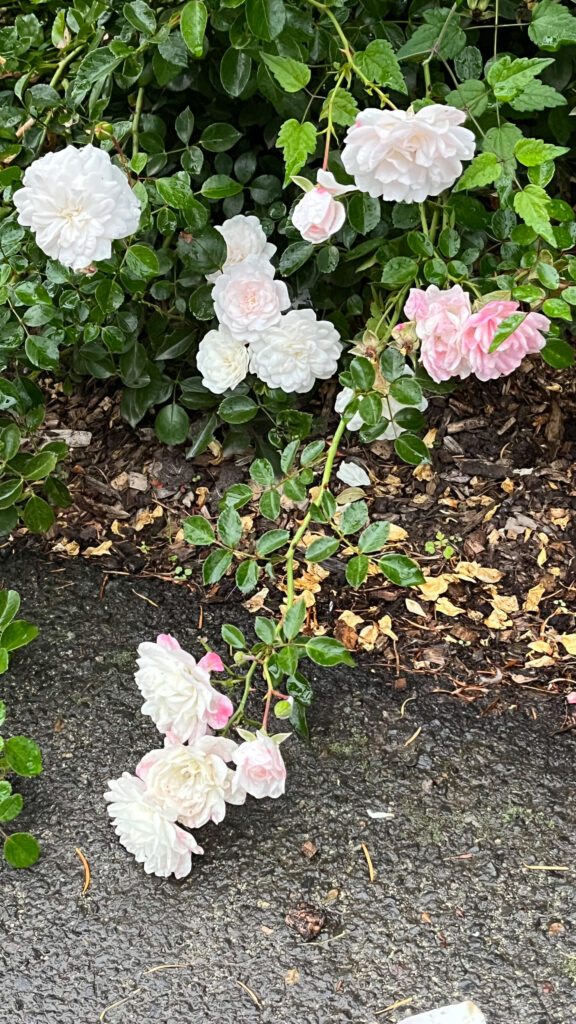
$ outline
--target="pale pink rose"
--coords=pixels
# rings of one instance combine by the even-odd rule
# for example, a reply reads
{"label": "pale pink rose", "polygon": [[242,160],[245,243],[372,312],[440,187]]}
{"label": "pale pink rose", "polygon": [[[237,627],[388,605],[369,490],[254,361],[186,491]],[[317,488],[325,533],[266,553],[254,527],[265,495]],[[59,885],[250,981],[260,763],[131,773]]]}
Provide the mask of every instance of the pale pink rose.
{"label": "pale pink rose", "polygon": [[468,359],[473,372],[480,380],[485,381],[508,375],[518,368],[525,356],[539,352],[547,341],[541,332],[548,332],[551,323],[544,315],[531,311],[516,330],[504,340],[494,352],[488,352],[500,322],[519,310],[518,302],[497,300],[488,303],[478,312],[471,315],[466,323],[462,336],[462,354]]}
{"label": "pale pink rose", "polygon": [[470,301],[468,296],[458,284],[447,290],[440,290],[436,285],[430,285],[426,290],[412,289],[404,311],[414,319],[416,333],[421,342],[421,361],[432,379],[440,383],[458,375],[462,379],[470,375],[471,370],[470,365],[462,350],[462,332],[471,312]]}
{"label": "pale pink rose", "polygon": [[279,798],[285,791],[286,770],[279,747],[272,737],[260,731],[256,735],[255,740],[243,742],[233,755],[233,759],[237,766],[235,775],[234,786],[259,799],[266,797]]}
{"label": "pale pink rose", "polygon": [[153,750],[144,756],[136,770],[136,775],[146,783],[146,797],[156,804],[166,816],[190,828],[200,828],[209,821],[220,823],[225,816],[227,798],[231,792],[235,773],[227,766],[238,746],[234,741],[219,737],[206,736],[192,744],[166,745],[163,749]]}
{"label": "pale pink rose", "polygon": [[240,263],[233,265],[217,278],[212,293],[216,315],[219,321],[227,327],[232,335],[243,342],[255,341],[270,327],[280,320],[282,311],[291,305],[286,283],[274,280],[275,270],[269,261],[258,255],[249,255]]}
{"label": "pale pink rose", "polygon": [[233,706],[229,698],[212,687],[207,662],[216,670],[220,670],[220,661],[217,655],[207,656],[197,663],[189,653],[181,649],[176,640],[166,635],[160,635],[156,643],[141,643],[138,649],[138,670],[135,674],[135,680],[145,699],[141,713],[151,716],[160,732],[171,734],[181,742],[194,741],[205,735],[209,728],[220,729],[226,725],[233,712]]}
{"label": "pale pink rose", "polygon": [[186,876],[191,871],[191,854],[203,854],[202,849],[191,834],[175,824],[175,816],[164,810],[148,793],[145,784],[141,779],[124,772],[120,778],[109,782],[109,788],[105,795],[109,814],[121,843],[143,866],[147,873],[167,878],[172,872],[178,879]]}
{"label": "pale pink rose", "polygon": [[320,170],[317,174],[317,185],[305,193],[295,208],[292,215],[292,222],[305,240],[314,244],[322,243],[339,230],[345,222],[346,212],[343,204],[334,198],[356,190],[355,186],[340,185],[336,180],[331,172]]}
{"label": "pale pink rose", "polygon": [[369,108],[360,112],[354,125],[349,128],[342,153],[342,164],[361,191],[388,201],[413,203],[422,202],[429,196],[436,196],[453,184],[462,173],[462,161],[472,159],[475,149],[475,137],[471,131],[461,126],[466,119],[466,113],[448,105],[431,104],[415,112],[411,110]]}

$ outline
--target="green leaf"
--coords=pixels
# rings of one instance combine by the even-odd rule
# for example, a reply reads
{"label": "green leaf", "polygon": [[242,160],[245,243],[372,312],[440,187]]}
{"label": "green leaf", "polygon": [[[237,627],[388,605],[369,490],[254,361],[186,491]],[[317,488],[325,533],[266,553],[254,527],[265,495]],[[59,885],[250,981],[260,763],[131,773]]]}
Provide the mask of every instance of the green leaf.
{"label": "green leaf", "polygon": [[189,431],[190,423],[188,414],[184,408],[176,404],[171,404],[163,407],[159,412],[156,417],[154,426],[156,434],[160,441],[168,445],[172,445],[183,444],[187,439]]}
{"label": "green leaf", "polygon": [[390,532],[390,523],[387,521],[381,521],[370,524],[362,533],[359,538],[358,545],[360,552],[365,553],[371,553],[382,549],[388,541]]}
{"label": "green leaf", "polygon": [[38,628],[34,625],[24,620],[14,620],[7,625],[2,632],[1,641],[2,648],[11,651],[26,645],[35,639],[38,634]]}
{"label": "green leaf", "polygon": [[207,21],[207,12],[205,4],[200,0],[194,0],[186,4],[181,13],[180,28],[182,36],[186,45],[194,57],[200,58],[203,54],[203,45],[204,37]]}
{"label": "green leaf", "polygon": [[28,833],[22,832],[12,834],[4,842],[4,856],[6,860],[12,867],[19,868],[24,868],[32,866],[38,859],[40,855],[40,847],[36,839]]}
{"label": "green leaf", "polygon": [[523,139],[523,135],[520,129],[515,125],[506,122],[499,127],[490,128],[486,133],[482,141],[482,147],[484,151],[493,153],[501,160],[505,161],[513,158],[516,144]]}
{"label": "green leaf", "polygon": [[223,510],[218,519],[217,525],[218,537],[228,547],[235,548],[239,542],[242,536],[242,522],[238,513],[233,507],[229,506]]}
{"label": "green leaf", "polygon": [[223,641],[231,647],[237,649],[243,649],[246,645],[246,641],[243,632],[235,626],[231,624],[223,624],[221,628],[221,634]]}
{"label": "green leaf", "polygon": [[460,26],[459,17],[452,9],[442,7],[437,9],[425,11],[423,16],[425,24],[419,26],[409,39],[397,52],[397,58],[401,60],[410,57],[420,56],[424,57],[433,51],[445,59],[453,59],[466,47],[466,35]]}
{"label": "green leaf", "polygon": [[326,443],[323,439],[319,439],[310,443],[303,448],[300,459],[302,466],[312,465],[320,456],[325,451]]}
{"label": "green leaf", "polygon": [[244,51],[230,47],[223,55],[220,65],[220,79],[225,90],[229,95],[235,98],[241,95],[250,80],[252,68],[252,58]]}
{"label": "green leaf", "polygon": [[503,103],[509,101],[520,95],[523,91],[542,70],[554,62],[552,58],[518,58],[513,60],[508,54],[496,60],[490,67],[486,77],[492,87],[496,99]]}
{"label": "green leaf", "polygon": [[260,56],[263,61],[268,67],[285,92],[292,93],[297,92],[306,87],[310,81],[311,73],[307,65],[288,57],[279,56],[261,51]]}
{"label": "green leaf", "polygon": [[23,481],[15,479],[11,479],[0,484],[0,510],[9,508],[19,499],[23,491]]}
{"label": "green leaf", "polygon": [[567,8],[550,0],[537,4],[533,12],[532,21],[528,29],[528,34],[531,40],[541,49],[545,51],[555,52],[562,46],[576,43],[576,19]]}
{"label": "green leaf", "polygon": [[373,365],[370,360],[362,356],[356,356],[352,361],[349,368],[349,372],[353,382],[354,387],[361,391],[368,391],[373,387],[375,380],[375,370]]}
{"label": "green leaf", "polygon": [[555,240],[550,223],[549,207],[551,200],[547,193],[539,186],[529,184],[521,191],[516,193],[514,197],[514,209],[526,224],[531,227],[549,243],[555,246]]}
{"label": "green leaf", "polygon": [[354,56],[355,63],[365,77],[378,85],[387,86],[402,93],[407,93],[407,87],[394,51],[389,42],[384,39],[376,39],[369,44],[365,51],[356,52]]}
{"label": "green leaf", "polygon": [[197,202],[194,198],[190,185],[188,173],[184,172],[179,172],[170,177],[156,179],[155,184],[157,190],[160,196],[166,203],[175,208],[185,210],[196,206]]}
{"label": "green leaf", "polygon": [[575,359],[575,352],[571,345],[560,338],[550,338],[540,354],[547,364],[557,369],[564,369],[574,365]]}
{"label": "green leaf", "polygon": [[250,30],[257,38],[267,41],[272,41],[278,36],[284,27],[286,19],[286,12],[283,0],[246,0],[246,19]]}
{"label": "green leaf", "polygon": [[202,195],[209,199],[218,200],[236,195],[243,191],[243,187],[240,183],[235,181],[227,175],[223,174],[218,174],[211,176],[204,181],[201,188]]}
{"label": "green leaf", "polygon": [[521,94],[509,102],[514,110],[521,112],[540,111],[548,108],[552,108],[566,105],[567,101],[564,96],[551,86],[543,84],[540,80],[536,79],[529,83]]}
{"label": "green leaf", "polygon": [[250,476],[252,480],[264,487],[270,487],[274,482],[274,471],[272,466],[268,459],[257,459],[250,465]]}
{"label": "green leaf", "polygon": [[276,520],[280,513],[281,507],[280,496],[277,490],[269,490],[262,493],[259,503],[259,510],[261,515],[270,520]]}
{"label": "green leaf", "polygon": [[19,794],[14,794],[6,799],[0,801],[0,822],[4,822],[11,821],[19,815],[23,806],[23,797]]}
{"label": "green leaf", "polygon": [[102,311],[105,314],[111,313],[120,308],[124,301],[124,294],[123,290],[118,283],[110,278],[106,278],[98,284],[95,294],[96,300]]}
{"label": "green leaf", "polygon": [[137,277],[148,277],[157,275],[159,272],[159,267],[158,258],[154,250],[141,244],[137,244],[129,248],[126,253],[126,264],[129,270]]}
{"label": "green leaf", "polygon": [[424,442],[418,437],[412,433],[406,432],[397,437],[394,443],[395,451],[402,460],[412,465],[419,465],[424,462],[430,462],[430,454],[428,449]]}
{"label": "green leaf", "polygon": [[524,138],[516,144],[514,152],[516,157],[520,163],[527,167],[533,167],[555,159],[569,152],[569,148],[546,143],[540,139]]}
{"label": "green leaf", "polygon": [[294,639],[300,632],[306,616],[306,604],[304,599],[299,599],[286,613],[284,619],[282,628],[285,639],[290,640]]}
{"label": "green leaf", "polygon": [[366,555],[362,554],[357,556],[353,556],[348,562],[346,566],[346,580],[352,587],[357,588],[361,586],[365,581],[367,577],[370,564],[370,558]]}
{"label": "green leaf", "polygon": [[465,170],[460,178],[456,183],[453,190],[457,192],[466,189],[483,186],[494,182],[500,177],[502,170],[502,165],[497,156],[491,152],[484,152],[477,155]]}
{"label": "green leaf", "polygon": [[0,590],[0,631],[4,629],[14,618],[20,607],[20,596],[15,590]]}
{"label": "green leaf", "polygon": [[382,272],[381,282],[390,288],[395,288],[412,282],[418,272],[418,264],[414,259],[407,257],[394,257],[386,263]]}
{"label": "green leaf", "polygon": [[254,418],[258,411],[258,406],[252,399],[247,396],[237,396],[224,399],[221,403],[218,409],[219,416],[226,422],[234,424],[240,424],[248,421]]}
{"label": "green leaf", "polygon": [[129,23],[139,31],[147,35],[152,35],[156,29],[156,19],[154,13],[147,3],[142,0],[133,0],[133,2],[124,4],[123,11],[124,16]]}
{"label": "green leaf", "polygon": [[380,200],[369,196],[363,193],[357,193],[351,197],[348,207],[348,220],[352,227],[361,234],[366,234],[373,230],[380,223],[381,217],[381,207]]}
{"label": "green leaf", "polygon": [[314,245],[304,241],[291,243],[283,252],[279,262],[279,272],[281,276],[287,277],[294,273],[303,266],[314,252]]}
{"label": "green leaf", "polygon": [[264,643],[269,644],[274,643],[275,637],[275,624],[272,620],[262,617],[256,616],[254,623],[254,628],[257,635]]}
{"label": "green leaf", "polygon": [[537,264],[536,269],[539,281],[549,290],[552,291],[556,290],[559,286],[560,282],[560,277],[559,273],[553,265],[543,262]]}
{"label": "green leaf", "polygon": [[573,319],[569,304],[564,301],[560,298],[549,298],[543,303],[542,312],[547,316],[554,318],[559,318],[571,322]]}
{"label": "green leaf", "polygon": [[339,526],[341,533],[347,535],[355,533],[363,527],[368,517],[368,508],[366,502],[361,500],[350,504],[345,507],[342,513]]}
{"label": "green leaf", "polygon": [[397,379],[390,384],[390,394],[394,400],[405,406],[417,406],[421,404],[423,398],[422,389],[413,376],[405,376]]}
{"label": "green leaf", "polygon": [[424,577],[416,562],[404,555],[392,553],[383,556],[379,562],[379,566],[382,573],[395,584],[401,586],[407,586],[418,585],[424,583]]}
{"label": "green leaf", "polygon": [[280,529],[265,532],[258,540],[256,545],[258,554],[263,557],[270,554],[286,544],[290,538],[290,534],[288,530]]}
{"label": "green leaf", "polygon": [[360,400],[358,407],[358,411],[365,425],[370,426],[374,426],[381,421],[383,410],[383,404],[381,394],[373,392]]}
{"label": "green leaf", "polygon": [[461,83],[458,88],[448,93],[445,102],[459,109],[466,111],[470,116],[479,117],[488,109],[489,96],[484,82],[475,79],[471,79]]}
{"label": "green leaf", "polygon": [[247,593],[255,588],[258,582],[259,571],[257,563],[251,559],[246,559],[237,567],[235,579],[238,589],[243,593]]}
{"label": "green leaf", "polygon": [[103,85],[107,76],[121,64],[124,56],[115,56],[108,47],[100,47],[89,52],[82,60],[75,74],[73,89],[74,100],[79,103],[86,94],[97,82]]}
{"label": "green leaf", "polygon": [[316,146],[316,128],[311,122],[307,121],[302,124],[295,119],[289,119],[283,123],[278,134],[276,145],[282,150],[286,167],[285,185],[289,182],[290,178],[301,170],[310,154],[314,153]]}
{"label": "green leaf", "polygon": [[198,546],[212,544],[215,540],[215,534],[212,526],[202,515],[195,515],[184,520],[182,525],[184,538],[187,543]]}
{"label": "green leaf", "polygon": [[331,90],[328,95],[323,105],[320,115],[320,119],[328,118],[330,111],[333,124],[348,127],[354,123],[359,112],[358,103],[352,94],[346,90],[338,87]]}
{"label": "green leaf", "polygon": [[280,459],[281,469],[284,474],[288,473],[293,465],[297,454],[300,441],[297,439],[290,442],[283,451]]}
{"label": "green leaf", "polygon": [[42,758],[40,750],[35,742],[24,736],[14,736],[6,740],[3,753],[11,770],[23,777],[32,777],[42,773]]}
{"label": "green leaf", "polygon": [[352,657],[343,644],[332,638],[324,636],[310,638],[306,645],[306,652],[309,658],[317,664],[326,667],[343,664],[353,667],[355,663]]}
{"label": "green leaf", "polygon": [[37,496],[32,496],[25,505],[22,515],[24,523],[29,530],[34,533],[42,533],[47,531],[54,523],[54,514],[49,504],[41,498]]}
{"label": "green leaf", "polygon": [[396,349],[388,348],[380,355],[380,367],[382,374],[387,381],[391,382],[397,379],[404,373],[406,364],[404,356]]}
{"label": "green leaf", "polygon": [[304,557],[307,562],[320,562],[335,554],[339,547],[339,542],[338,538],[322,537],[312,542],[306,550]]}
{"label": "green leaf", "polygon": [[227,571],[232,562],[233,556],[232,552],[225,550],[219,549],[214,551],[208,556],[203,565],[203,581],[205,585],[209,585],[219,581]]}
{"label": "green leaf", "polygon": [[231,148],[238,140],[241,136],[241,133],[231,125],[224,123],[214,123],[206,128],[203,132],[200,139],[200,143],[208,152],[224,152]]}
{"label": "green leaf", "polygon": [[18,453],[22,439],[21,432],[15,423],[10,423],[0,431],[0,458],[4,461],[9,461]]}
{"label": "green leaf", "polygon": [[227,507],[231,507],[238,509],[242,507],[254,497],[252,489],[247,484],[235,484],[226,490],[219,504],[219,508],[222,510]]}

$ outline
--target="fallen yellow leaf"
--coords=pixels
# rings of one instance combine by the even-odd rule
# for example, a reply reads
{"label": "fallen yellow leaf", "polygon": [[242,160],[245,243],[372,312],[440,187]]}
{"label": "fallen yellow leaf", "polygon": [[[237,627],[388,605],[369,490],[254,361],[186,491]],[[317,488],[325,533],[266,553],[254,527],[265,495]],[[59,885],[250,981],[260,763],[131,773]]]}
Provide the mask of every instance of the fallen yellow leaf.
{"label": "fallen yellow leaf", "polygon": [[576,633],[567,635],[565,634],[559,636],[558,640],[564,647],[568,654],[576,655]]}
{"label": "fallen yellow leaf", "polygon": [[97,557],[105,555],[110,551],[113,543],[111,540],[106,540],[96,547],[92,546],[87,548],[82,552],[85,557]]}
{"label": "fallen yellow leaf", "polygon": [[513,624],[511,619],[509,619],[505,611],[495,607],[488,617],[485,621],[486,626],[491,629],[498,630],[502,630]]}
{"label": "fallen yellow leaf", "polygon": [[468,580],[475,580],[487,583],[495,583],[503,578],[504,573],[496,569],[481,566],[477,561],[469,562],[462,561],[455,567],[455,572],[461,579]]}
{"label": "fallen yellow leaf", "polygon": [[421,605],[416,601],[410,598],[405,598],[405,605],[408,611],[412,614],[423,617],[426,617],[427,613],[423,609]]}
{"label": "fallen yellow leaf", "polygon": [[441,596],[436,602],[436,609],[443,614],[451,617],[455,617],[465,613],[465,609],[459,607],[453,604],[453,602],[449,599]]}
{"label": "fallen yellow leaf", "polygon": [[524,611],[531,612],[538,611],[539,604],[545,592],[545,587],[541,584],[537,584],[529,590],[523,606]]}

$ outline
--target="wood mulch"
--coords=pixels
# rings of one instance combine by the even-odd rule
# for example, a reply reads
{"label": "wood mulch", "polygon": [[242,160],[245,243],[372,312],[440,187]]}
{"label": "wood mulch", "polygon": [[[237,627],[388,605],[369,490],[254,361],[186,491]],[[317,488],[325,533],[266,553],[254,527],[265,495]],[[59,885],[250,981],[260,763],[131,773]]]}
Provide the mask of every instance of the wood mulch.
{"label": "wood mulch", "polygon": [[[342,445],[341,455],[367,469],[373,485],[363,488],[372,519],[388,519],[393,525],[394,547],[418,559],[428,580],[423,588],[400,589],[375,575],[357,592],[346,585],[342,562],[332,559],[320,567],[301,565],[298,581],[309,607],[307,628],[312,632],[333,632],[375,670],[390,669],[400,690],[411,675],[436,673],[439,687],[468,700],[495,695],[494,711],[499,709],[508,684],[542,696],[564,693],[576,685],[576,369],[559,373],[537,361],[526,363],[514,376],[484,385],[468,382],[452,395],[430,399],[428,440],[433,444],[433,465],[415,469],[400,462],[389,442],[377,442],[367,449],[351,434]],[[50,440],[61,436],[71,445],[67,466],[74,505],[61,513],[47,538],[33,538],[22,529],[15,534],[15,545],[36,545],[60,558],[92,558],[103,571],[160,576],[180,586],[200,586],[201,551],[185,544],[180,524],[188,515],[200,513],[214,520],[223,491],[233,483],[248,480],[249,455],[223,460],[218,445],[193,461],[186,461],[183,448],[168,449],[157,441],[149,424],[132,431],[121,419],[114,385],[98,383],[69,397],[52,384],[45,431]],[[244,603],[253,611],[279,608],[282,590],[269,580]],[[238,598],[232,575],[209,589],[206,602]],[[259,517],[257,501],[244,507],[252,540],[273,524]],[[300,508],[283,499],[283,527],[300,515]]]}

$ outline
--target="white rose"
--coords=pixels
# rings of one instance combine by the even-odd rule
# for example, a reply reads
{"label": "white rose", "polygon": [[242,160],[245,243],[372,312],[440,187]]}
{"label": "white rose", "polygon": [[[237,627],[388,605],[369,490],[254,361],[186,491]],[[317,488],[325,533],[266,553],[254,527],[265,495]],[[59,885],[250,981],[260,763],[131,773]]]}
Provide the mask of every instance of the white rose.
{"label": "white rose", "polygon": [[335,374],[342,348],[340,337],[335,327],[329,321],[318,321],[312,309],[293,310],[286,314],[257,341],[250,346],[251,352],[250,370],[271,388],[280,388],[286,392],[305,393],[311,389],[316,379],[328,379]]}
{"label": "white rose", "polygon": [[[225,271],[240,263],[250,255],[259,256],[269,261],[276,252],[276,246],[268,242],[258,217],[238,214],[215,228],[225,238],[227,249],[227,257],[222,269]],[[222,272],[218,271],[210,275],[206,275],[206,279],[213,284]]]}
{"label": "white rose", "polygon": [[471,131],[461,126],[467,117],[465,112],[447,105],[433,104],[421,108],[419,112],[370,108],[360,112],[355,123],[348,131],[342,153],[342,163],[361,191],[388,201],[414,203],[423,201],[429,196],[437,196],[456,181],[462,173],[462,161],[472,159],[475,148],[475,136]]}
{"label": "white rose", "polygon": [[345,186],[338,183],[331,172],[319,170],[317,176],[317,185],[305,193],[294,209],[292,215],[292,222],[305,240],[314,244],[324,242],[341,228],[346,218],[346,212],[343,204],[334,197],[343,195],[351,191],[355,191],[355,186]]}
{"label": "white rose", "polygon": [[[396,413],[408,407],[397,401],[393,396],[389,395],[382,398],[382,417],[389,420],[388,427],[378,436],[377,440],[394,440],[408,430],[394,421]],[[343,413],[355,394],[351,388],[345,387],[338,395],[335,402],[335,412]],[[361,414],[357,411],[347,425],[348,430],[359,430],[364,424]],[[416,406],[409,406],[423,412],[428,408],[428,401],[423,397],[420,403]],[[414,376],[414,372],[411,367],[406,366],[404,370],[404,376]]]}
{"label": "white rose", "polygon": [[168,635],[160,635],[156,643],[144,642],[138,646],[138,670],[135,674],[135,680],[145,700],[141,710],[143,714],[150,716],[160,731],[181,742],[194,741],[204,736],[209,728],[220,729],[226,725],[233,711],[231,700],[210,685],[210,668],[212,664],[217,671],[221,668],[220,658],[212,654],[206,655],[197,663],[190,654],[181,649],[177,641]]}
{"label": "white rose", "polygon": [[87,268],[92,262],[110,258],[113,240],[126,237],[137,230],[140,219],[140,204],[131,189],[124,173],[112,163],[109,154],[89,144],[78,149],[72,146],[45,155],[31,164],[24,173],[23,188],[14,194],[19,223],[32,229],[38,246],[46,255],[77,271]]}
{"label": "white rose", "polygon": [[287,288],[284,282],[274,280],[275,268],[264,258],[249,254],[240,264],[235,265],[219,276],[214,285],[212,293],[216,315],[221,324],[225,325],[236,338],[243,342],[256,340],[261,332],[265,331],[280,319],[281,311],[289,307],[290,301]]}
{"label": "white rose", "polygon": [[285,791],[286,770],[278,743],[271,737],[262,732],[258,732],[253,740],[247,741],[241,744],[233,755],[233,759],[237,766],[235,777],[235,785],[247,793],[259,799],[266,797],[279,798]]}
{"label": "white rose", "polygon": [[[141,761],[136,770],[137,776],[145,782],[147,795],[169,817],[190,828],[200,828],[208,822],[220,823],[225,816],[227,799],[232,796],[232,785],[235,773],[225,763],[231,760],[237,748],[235,741],[213,736],[205,736],[191,745],[176,744],[150,751]],[[235,803],[243,802],[236,797]]]}
{"label": "white rose", "polygon": [[167,878],[172,873],[178,878],[184,877],[191,871],[191,854],[202,854],[203,850],[197,843],[192,834],[177,826],[174,818],[164,812],[147,793],[144,781],[124,771],[120,778],[109,782],[109,790],[104,794],[108,805],[107,809],[121,843],[143,866],[147,873]]}
{"label": "white rose", "polygon": [[221,394],[228,390],[234,389],[245,377],[248,371],[249,363],[249,354],[246,345],[240,340],[234,337],[226,326],[222,325],[218,329],[210,331],[201,341],[197,355],[197,366],[202,378],[203,385],[215,394]]}

